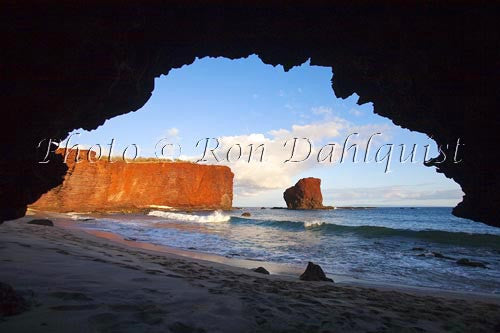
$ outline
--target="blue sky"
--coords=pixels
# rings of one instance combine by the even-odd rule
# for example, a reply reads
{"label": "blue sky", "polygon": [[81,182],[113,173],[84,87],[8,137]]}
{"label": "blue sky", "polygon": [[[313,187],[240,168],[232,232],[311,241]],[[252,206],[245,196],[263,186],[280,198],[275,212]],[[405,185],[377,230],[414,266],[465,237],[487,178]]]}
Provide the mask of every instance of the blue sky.
{"label": "blue sky", "polygon": [[[202,155],[202,147],[195,147],[197,141],[206,138],[218,138],[221,145],[219,157],[224,157],[229,147],[238,143],[243,147],[243,157],[247,156],[247,144],[265,143],[264,162],[220,162],[211,159],[203,163],[229,165],[235,174],[235,206],[283,206],[282,191],[302,177],[312,176],[321,178],[325,205],[342,205],[453,206],[461,200],[462,192],[457,184],[423,165],[424,145],[430,145],[429,157],[437,155],[436,144],[423,134],[399,128],[388,119],[375,115],[371,103],[360,106],[356,104],[358,96],[354,95],[344,100],[336,98],[331,87],[332,69],[304,64],[285,73],[282,67],[263,64],[256,55],[245,59],[231,60],[220,58],[199,58],[191,65],[170,71],[168,75],[156,79],[152,97],[141,110],[111,119],[94,131],[75,130],[71,141],[86,146],[101,144],[104,148],[114,137],[115,141],[114,154],[120,154],[127,145],[136,144],[140,149],[140,156],[154,156],[155,144],[162,139],[166,142],[178,144],[182,147],[182,159],[198,160]],[[347,135],[354,132],[360,133],[352,137],[359,146],[358,160],[363,160],[366,141],[371,134],[383,133],[373,141],[369,158],[373,159],[378,148],[387,143],[394,144],[389,174],[384,172],[387,159],[379,163],[352,163],[352,151],[344,163],[317,163],[315,155],[324,144],[337,143],[337,161]],[[289,150],[283,147],[284,141],[295,137],[308,137],[313,143],[313,154],[307,161],[300,163],[283,163],[289,156]],[[399,164],[400,144],[406,144],[408,152],[417,143],[416,163]],[[308,149],[302,141],[298,153]],[[389,147],[385,146],[381,151],[381,158]]]}

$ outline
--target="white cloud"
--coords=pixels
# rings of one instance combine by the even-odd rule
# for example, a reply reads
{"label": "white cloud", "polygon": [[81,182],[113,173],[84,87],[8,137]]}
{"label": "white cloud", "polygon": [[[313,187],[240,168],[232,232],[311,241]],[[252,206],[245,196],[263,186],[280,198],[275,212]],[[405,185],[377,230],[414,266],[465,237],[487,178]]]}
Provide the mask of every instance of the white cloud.
{"label": "white cloud", "polygon": [[415,205],[422,204],[445,203],[450,205],[454,205],[462,200],[463,192],[458,188],[453,189],[445,188],[436,188],[432,185],[409,185],[387,186],[360,188],[327,189],[322,192],[326,202],[332,202],[336,205],[344,205],[369,203],[373,205],[391,205],[396,204],[400,205],[409,204]]}
{"label": "white cloud", "polygon": [[331,115],[333,111],[332,110],[332,109],[327,107],[321,106],[319,107],[315,107],[311,109],[311,112],[316,115]]}
{"label": "white cloud", "polygon": [[[339,158],[342,144],[348,134],[358,130],[361,137],[350,141],[352,143],[363,138],[367,139],[374,132],[384,132],[385,127],[376,125],[354,126],[345,119],[335,117],[327,121],[311,123],[303,125],[293,125],[288,129],[283,128],[269,131],[267,134],[257,133],[252,134],[218,137],[219,147],[216,151],[219,162],[215,160],[211,154],[207,154],[207,161],[202,163],[229,165],[235,175],[234,181],[235,191],[239,198],[254,196],[266,191],[278,189],[282,190],[292,185],[293,179],[298,175],[306,171],[324,165],[317,162],[318,151],[325,144],[337,144],[335,159]],[[293,160],[298,161],[302,160],[309,154],[309,143],[301,138],[308,138],[312,144],[310,157],[302,162],[284,162],[290,159],[294,138],[297,138]],[[264,144],[263,162],[259,161],[261,154],[260,144]],[[250,147],[252,147],[252,159],[248,163]],[[229,156],[230,162],[227,161],[227,151],[231,149]],[[359,146],[362,150],[365,142]],[[237,160],[241,149],[241,158]],[[215,143],[212,142],[209,147],[213,147]],[[187,156],[182,156],[181,159],[187,159]],[[324,150],[322,157],[326,155]]]}
{"label": "white cloud", "polygon": [[358,117],[364,114],[362,113],[364,112],[362,112],[358,110],[353,108],[354,109],[351,109],[347,112],[350,112],[348,113],[357,117]]}
{"label": "white cloud", "polygon": [[[249,134],[251,135],[228,136],[218,138],[220,147],[217,151],[217,155],[221,162],[217,164],[229,165],[235,175],[235,192],[241,196],[251,196],[256,195],[263,191],[272,189],[285,188],[289,186],[293,176],[311,167],[311,163],[307,161],[303,163],[285,163],[283,162],[291,156],[291,141],[286,148],[284,145],[285,139],[274,136],[268,137],[259,133]],[[303,144],[298,143],[296,149],[296,156],[300,156],[299,160],[308,153],[308,146]],[[264,150],[262,162],[260,160],[262,148],[258,148],[260,144],[264,144]],[[216,161],[210,156],[207,163],[213,163]],[[252,154],[250,162],[248,162],[250,155],[251,148],[252,146]],[[228,151],[231,148],[229,155],[230,162],[227,161]],[[241,146],[241,158],[236,161],[239,155]]]}
{"label": "white cloud", "polygon": [[339,136],[341,130],[347,127],[347,123],[344,119],[337,118],[337,120],[320,123],[314,123],[303,125],[292,125],[291,130],[282,129],[269,131],[269,135],[270,134],[277,138],[291,138],[295,137],[302,138],[308,138],[312,140],[320,141],[326,138],[333,138]]}
{"label": "white cloud", "polygon": [[176,128],[174,127],[167,130],[167,135],[171,137],[175,137],[178,136],[179,132],[180,131]]}
{"label": "white cloud", "polygon": [[358,135],[354,135],[349,138],[349,143],[351,144],[355,143],[359,145],[361,149],[365,147],[370,136],[373,136],[371,142],[373,146],[381,145],[382,143],[387,142],[392,138],[391,133],[391,126],[384,124],[369,124],[365,125],[356,126],[350,125],[348,129],[349,133],[345,133],[344,140],[348,134],[354,133],[358,133]]}

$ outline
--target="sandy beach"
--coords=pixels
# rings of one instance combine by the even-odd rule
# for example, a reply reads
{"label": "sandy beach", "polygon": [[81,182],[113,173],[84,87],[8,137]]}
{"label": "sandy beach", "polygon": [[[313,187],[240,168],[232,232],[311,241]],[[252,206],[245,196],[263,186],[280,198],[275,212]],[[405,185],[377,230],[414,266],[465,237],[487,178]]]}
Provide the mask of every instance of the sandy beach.
{"label": "sandy beach", "polygon": [[27,216],[20,219],[3,223],[0,227],[0,282],[9,284],[29,301],[30,309],[19,315],[0,318],[0,332],[298,332],[492,332],[500,330],[500,297],[494,295],[448,292],[429,289],[356,284],[300,281],[297,276],[275,274],[263,275],[247,269],[180,255],[153,246],[135,245],[111,234],[91,234],[71,227],[71,221],[56,222],[54,227],[27,224],[34,216]]}

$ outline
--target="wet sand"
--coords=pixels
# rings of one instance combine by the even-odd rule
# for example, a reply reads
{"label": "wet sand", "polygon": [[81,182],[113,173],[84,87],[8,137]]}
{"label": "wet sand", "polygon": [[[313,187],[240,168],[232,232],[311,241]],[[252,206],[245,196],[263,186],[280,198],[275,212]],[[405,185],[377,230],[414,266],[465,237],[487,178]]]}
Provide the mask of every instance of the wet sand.
{"label": "wet sand", "polygon": [[0,282],[8,283],[24,295],[31,305],[31,309],[19,315],[0,319],[0,332],[299,332],[438,332],[442,331],[469,332],[492,332],[500,330],[500,296],[468,293],[444,292],[430,289],[358,283],[346,281],[338,283],[300,281],[293,271],[268,276],[252,272],[241,263],[234,266],[202,259],[216,259],[193,253],[188,257],[183,253],[145,243],[131,242],[109,233],[91,234],[71,227],[76,222],[56,220],[53,227],[26,224],[34,217],[30,216],[18,220],[7,222],[0,226]]}

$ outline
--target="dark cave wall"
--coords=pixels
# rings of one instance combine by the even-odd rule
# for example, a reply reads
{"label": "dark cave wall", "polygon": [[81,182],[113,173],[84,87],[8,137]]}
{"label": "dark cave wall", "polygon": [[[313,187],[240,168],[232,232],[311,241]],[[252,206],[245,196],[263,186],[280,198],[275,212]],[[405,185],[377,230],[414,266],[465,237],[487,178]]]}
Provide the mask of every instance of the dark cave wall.
{"label": "dark cave wall", "polygon": [[[0,215],[4,220],[23,216],[27,204],[34,202],[40,195],[61,182],[65,170],[61,163],[38,164],[36,146],[42,138],[62,139],[74,128],[94,129],[111,117],[139,109],[145,104],[154,88],[154,78],[194,61],[195,57],[220,56],[234,59],[256,54],[266,63],[290,68],[311,58],[311,64],[333,67],[332,86],[336,95],[345,98],[355,92],[360,96],[360,103],[372,101],[377,114],[390,118],[396,125],[428,134],[440,145],[455,144],[459,137],[464,145],[461,150],[462,163],[455,164],[449,157],[437,170],[459,183],[466,195],[453,213],[500,227],[495,211],[500,202],[497,190],[496,128],[498,124],[500,44],[499,40],[498,5],[479,2],[457,2],[452,5],[431,1],[423,2],[369,1],[335,2],[314,1],[289,3],[277,1],[257,2],[248,1],[222,2],[153,1],[148,3],[120,2],[77,2],[61,5],[54,2],[19,3],[3,2],[0,22],[3,48],[0,54],[0,73],[2,116],[0,139]],[[450,157],[454,149],[453,145],[446,153]]]}

